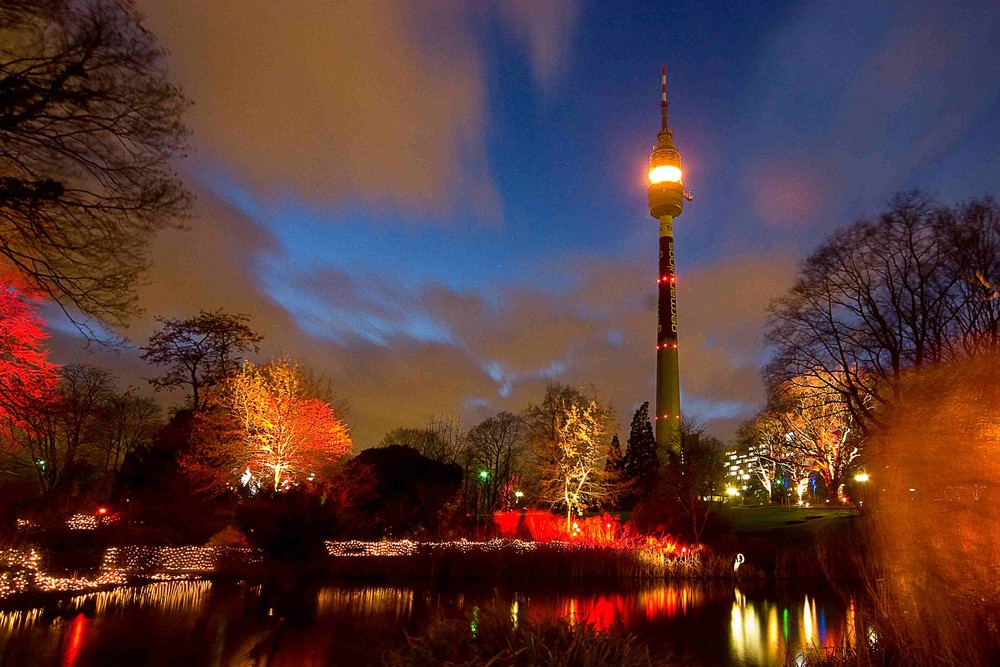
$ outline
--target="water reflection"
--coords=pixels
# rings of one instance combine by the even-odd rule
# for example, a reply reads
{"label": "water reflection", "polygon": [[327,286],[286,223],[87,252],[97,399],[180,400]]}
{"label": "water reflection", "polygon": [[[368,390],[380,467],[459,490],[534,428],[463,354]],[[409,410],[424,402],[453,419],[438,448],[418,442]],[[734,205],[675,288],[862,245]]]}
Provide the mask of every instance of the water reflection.
{"label": "water reflection", "polygon": [[690,611],[704,604],[707,586],[688,584],[684,585],[670,584],[655,587],[635,589],[621,592],[592,594],[559,594],[525,595],[530,616],[537,619],[564,618],[572,624],[587,623],[599,630],[607,630],[616,626],[629,628],[639,624],[654,623],[680,615],[685,616]]}
{"label": "water reflection", "polygon": [[404,632],[415,633],[436,613],[455,619],[468,618],[483,605],[499,604],[510,611],[511,622],[516,625],[531,619],[565,618],[572,623],[590,623],[602,630],[621,626],[649,643],[656,654],[687,664],[782,665],[811,646],[850,646],[853,640],[854,606],[828,591],[746,588],[704,583],[672,584],[626,589],[535,589],[507,590],[482,587],[454,591],[405,587],[353,586],[257,586],[189,581],[161,583],[79,596],[63,604],[41,609],[0,613],[0,666],[53,665],[80,667],[110,664],[241,666],[245,665],[358,664],[377,658],[388,642],[401,640]]}
{"label": "water reflection", "polygon": [[806,593],[799,603],[770,600],[764,597],[752,602],[737,588],[734,593],[734,600],[731,613],[730,638],[733,658],[743,663],[764,665],[785,664],[787,658],[799,656],[810,648],[837,647],[853,647],[854,604],[852,600],[842,614],[829,615],[826,607]]}

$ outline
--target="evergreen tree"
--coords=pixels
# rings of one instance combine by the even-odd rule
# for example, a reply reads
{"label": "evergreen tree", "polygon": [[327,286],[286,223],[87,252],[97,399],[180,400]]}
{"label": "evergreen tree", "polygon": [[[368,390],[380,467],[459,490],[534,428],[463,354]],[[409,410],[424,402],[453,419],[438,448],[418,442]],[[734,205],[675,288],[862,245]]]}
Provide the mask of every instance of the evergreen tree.
{"label": "evergreen tree", "polygon": [[623,457],[617,433],[612,439],[605,465],[605,472],[621,472],[623,468]]}
{"label": "evergreen tree", "polygon": [[644,402],[636,411],[633,417],[625,455],[623,461],[623,468],[625,477],[632,485],[638,495],[644,495],[655,480],[655,476],[660,463],[657,451],[657,445],[648,413],[650,403]]}

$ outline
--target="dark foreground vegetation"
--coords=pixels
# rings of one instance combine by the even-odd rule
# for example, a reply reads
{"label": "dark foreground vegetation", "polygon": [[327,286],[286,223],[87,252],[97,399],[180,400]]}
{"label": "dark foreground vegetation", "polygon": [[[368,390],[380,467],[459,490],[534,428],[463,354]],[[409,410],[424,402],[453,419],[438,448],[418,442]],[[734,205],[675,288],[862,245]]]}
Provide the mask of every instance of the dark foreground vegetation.
{"label": "dark foreground vegetation", "polygon": [[620,632],[603,632],[586,623],[572,624],[565,620],[538,622],[515,622],[508,607],[493,605],[478,609],[472,617],[463,621],[448,620],[440,617],[433,619],[420,636],[408,637],[404,647],[386,651],[382,656],[382,664],[391,667],[429,667],[448,664],[476,667],[489,665],[506,666],[565,666],[595,667],[605,665],[620,665],[628,667],[648,666],[665,663],[659,660],[654,663],[650,650],[633,636]]}

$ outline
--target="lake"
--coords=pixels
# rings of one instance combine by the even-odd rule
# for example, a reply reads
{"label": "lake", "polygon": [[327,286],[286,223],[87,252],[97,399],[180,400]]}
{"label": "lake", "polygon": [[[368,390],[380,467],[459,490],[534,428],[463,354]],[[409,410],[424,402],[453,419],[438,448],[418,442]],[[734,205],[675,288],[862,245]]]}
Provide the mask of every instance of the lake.
{"label": "lake", "polygon": [[853,603],[821,584],[725,584],[700,581],[639,586],[603,585],[499,588],[481,587],[441,588],[323,584],[293,590],[235,582],[173,581],[80,596],[58,607],[0,613],[0,667],[40,666],[181,665],[187,667],[225,665],[362,665],[405,632],[417,632],[435,612],[454,619],[473,619],[485,605],[498,606],[518,622],[531,618],[559,617],[604,628],[620,625],[645,640],[658,656],[694,665],[780,665],[809,646],[849,646],[854,636]]}

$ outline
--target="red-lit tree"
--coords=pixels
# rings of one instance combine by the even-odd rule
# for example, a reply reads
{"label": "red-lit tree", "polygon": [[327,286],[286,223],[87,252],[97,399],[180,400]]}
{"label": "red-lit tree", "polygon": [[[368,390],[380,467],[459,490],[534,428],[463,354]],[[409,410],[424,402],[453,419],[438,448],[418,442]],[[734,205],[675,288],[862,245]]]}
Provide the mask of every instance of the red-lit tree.
{"label": "red-lit tree", "polygon": [[13,282],[0,277],[0,458],[0,471],[24,477],[44,477],[46,460],[25,455],[20,446],[26,436],[30,436],[41,417],[54,402],[59,379],[57,366],[48,360],[48,353],[41,343],[47,338],[34,296],[17,287]]}
{"label": "red-lit tree", "polygon": [[14,283],[0,277],[0,416],[12,415],[51,394],[58,382],[57,367],[48,360],[48,352],[41,346],[47,335],[43,328],[44,323],[38,312],[37,302],[31,294],[17,288]]}
{"label": "red-lit tree", "polygon": [[242,486],[251,490],[266,489],[278,491],[313,480],[327,472],[338,459],[350,452],[352,444],[348,429],[328,402],[319,396],[315,386],[295,363],[284,359],[259,367],[247,361],[238,373],[220,386],[215,408],[199,416],[195,424],[192,451],[180,459],[182,464],[205,488],[217,490]]}

